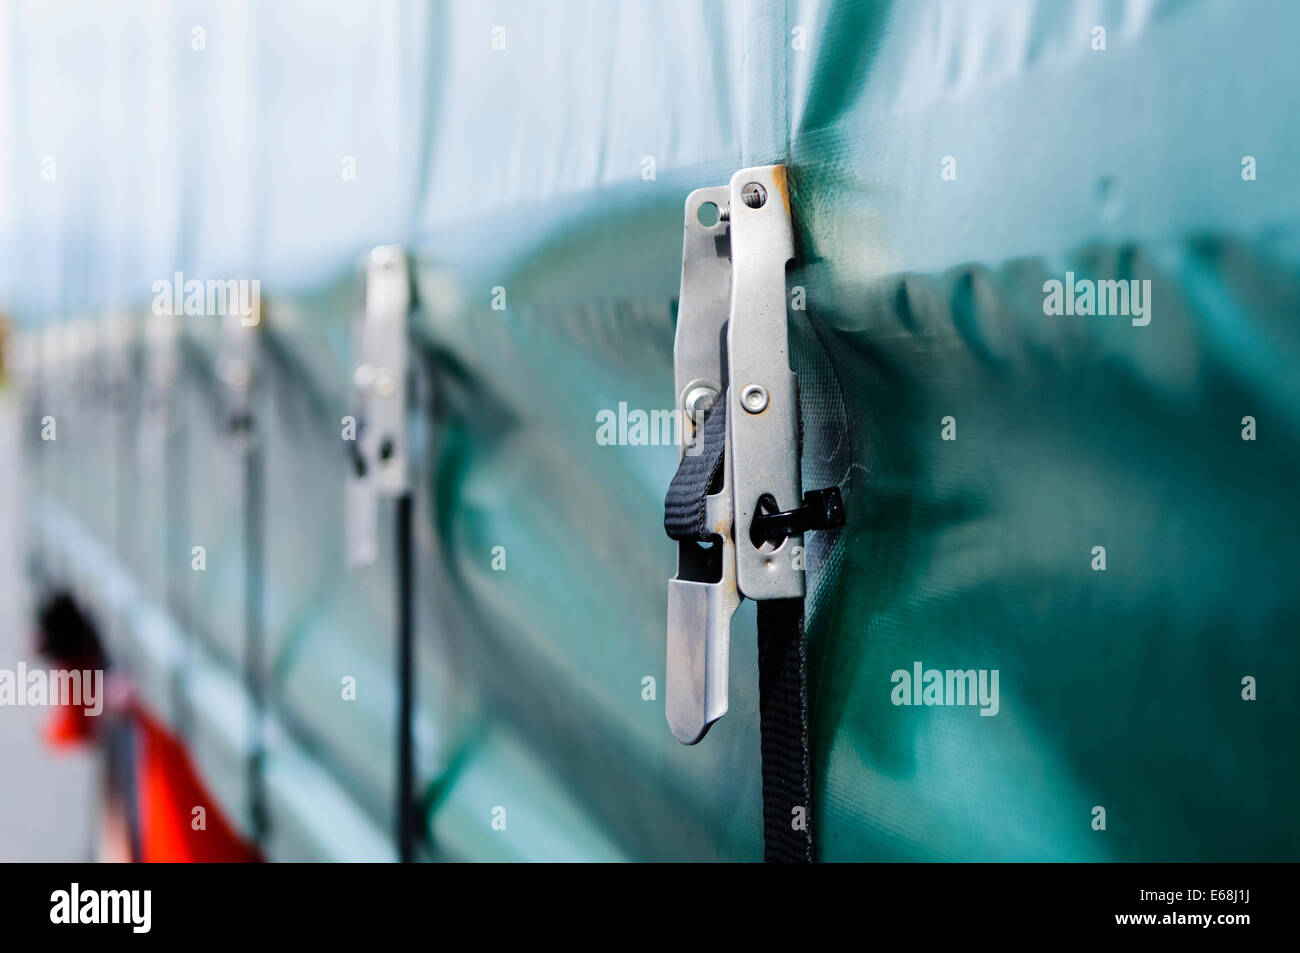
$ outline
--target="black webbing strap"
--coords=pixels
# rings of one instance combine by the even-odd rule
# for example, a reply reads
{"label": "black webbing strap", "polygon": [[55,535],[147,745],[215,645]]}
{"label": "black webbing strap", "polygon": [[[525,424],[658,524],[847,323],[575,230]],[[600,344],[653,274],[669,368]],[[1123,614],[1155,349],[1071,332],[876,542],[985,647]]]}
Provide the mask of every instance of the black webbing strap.
{"label": "black webbing strap", "polygon": [[726,395],[722,395],[708,412],[695,442],[688,446],[670,485],[665,501],[665,529],[670,538],[680,541],[707,541],[712,537],[707,523],[706,498],[723,465],[726,435]]}
{"label": "black webbing strap", "polygon": [[[760,680],[760,720],[765,859],[769,862],[812,862],[811,810],[807,715],[803,599],[758,602],[758,637]],[[727,400],[725,394],[710,408],[694,445],[687,450],[670,485],[665,502],[665,528],[669,537],[677,541],[710,540],[705,500],[724,462]],[[736,527],[737,534],[749,529]]]}
{"label": "black webbing strap", "polygon": [[[254,442],[245,451],[244,513],[245,577],[244,686],[251,701],[250,736],[250,754],[246,765],[250,838],[259,848],[267,837],[269,816],[265,779],[267,690],[266,686],[264,609],[265,595],[264,559],[265,555],[265,464],[260,445]],[[249,416],[232,420],[232,427],[245,428],[246,435],[252,436],[253,418]]]}
{"label": "black webbing strap", "polygon": [[412,527],[413,496],[408,492],[398,497],[396,514],[397,606],[397,719],[398,723],[397,754],[397,837],[400,861],[406,864],[415,860],[417,810],[415,794],[415,766],[413,732],[414,683],[414,598]]}
{"label": "black webbing strap", "polygon": [[810,812],[811,800],[803,599],[769,600],[757,603],[760,695],[760,719],[765,855],[766,862],[807,863],[814,861]]}

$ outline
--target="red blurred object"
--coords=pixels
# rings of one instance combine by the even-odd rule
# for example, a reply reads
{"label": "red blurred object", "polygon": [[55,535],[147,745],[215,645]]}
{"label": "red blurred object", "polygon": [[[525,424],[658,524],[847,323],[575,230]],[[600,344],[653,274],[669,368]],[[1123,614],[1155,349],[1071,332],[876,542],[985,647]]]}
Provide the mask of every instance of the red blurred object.
{"label": "red blurred object", "polygon": [[[142,862],[187,862],[229,863],[261,861],[258,851],[239,837],[200,782],[182,745],[137,706],[135,720],[138,727],[136,773]],[[204,808],[205,829],[194,830],[195,807]]]}
{"label": "red blurred object", "polygon": [[87,715],[84,705],[64,705],[55,709],[51,717],[45,724],[44,736],[47,744],[56,749],[68,749],[78,746],[94,737],[99,718]]}

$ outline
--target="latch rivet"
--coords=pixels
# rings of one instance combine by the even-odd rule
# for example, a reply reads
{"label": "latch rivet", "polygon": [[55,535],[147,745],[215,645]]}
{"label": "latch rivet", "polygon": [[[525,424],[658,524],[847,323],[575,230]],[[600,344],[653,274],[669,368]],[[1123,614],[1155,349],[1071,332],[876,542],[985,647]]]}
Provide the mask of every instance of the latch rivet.
{"label": "latch rivet", "polygon": [[689,390],[683,399],[683,408],[689,420],[693,423],[699,423],[703,414],[707,412],[716,400],[718,393],[715,389],[706,385],[697,385]]}
{"label": "latch rivet", "polygon": [[396,388],[394,375],[388,368],[380,367],[375,371],[372,385],[374,394],[382,399],[392,396]]}
{"label": "latch rivet", "polygon": [[745,185],[742,190],[742,199],[748,207],[756,209],[761,208],[765,203],[767,195],[766,191],[762,185],[756,182],[752,182]]}
{"label": "latch rivet", "polygon": [[767,408],[769,399],[767,391],[762,386],[755,384],[750,384],[745,387],[741,395],[741,401],[745,410],[752,414],[757,414],[762,412]]}
{"label": "latch rivet", "polygon": [[354,386],[359,393],[366,393],[370,391],[374,379],[375,369],[371,364],[362,363],[355,368],[354,375]]}
{"label": "latch rivet", "polygon": [[243,392],[250,389],[252,378],[251,367],[247,361],[240,359],[227,359],[222,366],[223,376],[226,384],[232,391]]}

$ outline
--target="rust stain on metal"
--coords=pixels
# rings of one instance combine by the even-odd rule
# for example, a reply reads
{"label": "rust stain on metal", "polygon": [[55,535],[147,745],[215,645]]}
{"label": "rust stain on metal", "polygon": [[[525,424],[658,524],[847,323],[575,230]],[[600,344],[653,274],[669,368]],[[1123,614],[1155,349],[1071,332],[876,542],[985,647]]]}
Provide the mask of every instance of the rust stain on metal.
{"label": "rust stain on metal", "polygon": [[787,174],[787,170],[785,166],[775,166],[772,171],[773,186],[780,194],[788,217],[791,213]]}

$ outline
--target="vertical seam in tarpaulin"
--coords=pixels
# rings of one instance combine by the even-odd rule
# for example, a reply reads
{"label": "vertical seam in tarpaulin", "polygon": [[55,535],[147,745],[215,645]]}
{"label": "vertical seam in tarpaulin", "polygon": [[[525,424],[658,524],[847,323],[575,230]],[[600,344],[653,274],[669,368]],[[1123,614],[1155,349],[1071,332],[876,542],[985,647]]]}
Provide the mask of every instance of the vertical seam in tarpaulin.
{"label": "vertical seam in tarpaulin", "polygon": [[745,127],[741,130],[742,160],[745,166],[785,162],[789,148],[786,61],[784,54],[784,28],[787,6],[779,0],[744,0],[742,7],[742,112]]}

